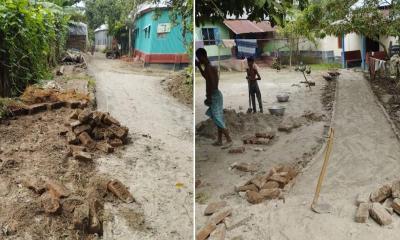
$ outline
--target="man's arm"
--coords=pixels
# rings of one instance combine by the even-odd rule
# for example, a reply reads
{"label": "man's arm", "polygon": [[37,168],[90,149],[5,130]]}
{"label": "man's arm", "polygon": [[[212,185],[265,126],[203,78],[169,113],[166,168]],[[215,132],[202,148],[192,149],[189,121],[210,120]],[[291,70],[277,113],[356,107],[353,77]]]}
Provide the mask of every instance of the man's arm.
{"label": "man's arm", "polygon": [[200,72],[204,79],[205,78],[206,80],[206,77],[204,69],[202,69],[201,65],[196,59],[195,64],[198,68]]}
{"label": "man's arm", "polygon": [[259,73],[257,69],[255,69],[256,77],[255,81],[256,80],[261,80],[260,74]]}

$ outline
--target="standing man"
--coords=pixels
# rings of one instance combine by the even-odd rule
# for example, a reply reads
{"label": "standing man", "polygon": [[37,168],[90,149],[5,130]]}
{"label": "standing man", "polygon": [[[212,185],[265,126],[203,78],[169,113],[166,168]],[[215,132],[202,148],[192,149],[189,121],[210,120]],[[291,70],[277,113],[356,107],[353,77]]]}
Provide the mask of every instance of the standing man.
{"label": "standing man", "polygon": [[[229,148],[232,144],[232,140],[227,129],[225,125],[223,111],[223,98],[222,93],[218,90],[219,78],[218,73],[216,68],[211,65],[209,59],[208,59],[206,50],[204,48],[200,48],[196,50],[196,55],[198,62],[196,59],[196,65],[202,75],[206,81],[206,100],[203,102],[209,107],[206,113],[206,115],[210,117],[216,125],[218,129],[218,137],[217,141],[212,145],[217,146],[222,146],[222,134],[226,137],[227,142],[224,148]],[[202,65],[205,65],[203,70]]]}
{"label": "standing man", "polygon": [[248,57],[247,59],[248,65],[247,74],[246,78],[248,82],[249,88],[249,93],[251,97],[253,110],[253,113],[256,113],[256,104],[255,97],[257,97],[257,99],[259,106],[260,112],[263,113],[261,94],[257,81],[261,80],[261,78],[257,69],[254,63],[254,59],[252,57]]}

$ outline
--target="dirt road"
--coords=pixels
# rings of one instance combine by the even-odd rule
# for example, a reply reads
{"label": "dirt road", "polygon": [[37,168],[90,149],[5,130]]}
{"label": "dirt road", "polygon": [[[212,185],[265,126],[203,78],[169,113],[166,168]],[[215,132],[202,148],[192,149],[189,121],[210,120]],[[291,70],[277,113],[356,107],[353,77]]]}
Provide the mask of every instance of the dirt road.
{"label": "dirt road", "polygon": [[110,218],[104,225],[104,239],[192,239],[193,164],[192,157],[193,152],[192,121],[193,114],[191,109],[179,103],[161,88],[160,82],[168,73],[161,73],[151,75],[138,69],[134,70],[127,63],[117,60],[106,60],[102,54],[98,54],[89,61],[89,69],[96,79],[96,96],[99,110],[109,112],[129,128],[132,135],[132,143],[120,154],[102,158],[97,160],[99,171],[119,179],[130,188],[130,190],[144,212],[144,227],[137,227],[135,221],[139,221],[136,216],[126,216],[122,206],[106,205]]}
{"label": "dirt road", "polygon": [[[236,161],[244,161],[250,163],[259,163],[264,171],[275,164],[294,162],[312,147],[317,147],[322,135],[323,122],[318,122],[307,126],[303,126],[287,135],[280,135],[278,141],[263,152],[248,152],[241,157],[229,155],[225,152],[208,147],[210,141],[203,140],[197,145],[196,154],[200,157],[196,169],[196,177],[204,181],[205,185],[196,189],[196,196],[198,192],[208,196],[206,203],[220,199],[226,200],[233,209],[232,219],[234,223],[238,223],[236,227],[227,232],[227,238],[237,237],[248,240],[265,239],[279,240],[284,239],[316,240],[323,239],[331,240],[342,239],[397,239],[400,221],[398,216],[393,215],[394,223],[383,228],[370,219],[367,224],[354,223],[354,215],[356,210],[355,199],[358,193],[371,192],[381,184],[387,183],[398,178],[400,146],[381,110],[374,101],[374,97],[361,73],[350,71],[342,71],[339,81],[336,113],[333,123],[336,133],[333,151],[321,194],[320,201],[330,203],[335,210],[330,214],[317,214],[311,211],[310,207],[322,161],[322,152],[318,152],[303,171],[296,179],[295,185],[287,195],[285,201],[277,200],[265,201],[261,204],[251,205],[243,198],[233,192],[233,186],[242,184],[252,175],[228,170],[229,165]],[[294,114],[291,109],[304,110],[311,106],[314,112],[322,112],[318,96],[321,82],[316,79],[317,85],[313,94],[300,89],[290,96],[292,101],[288,103],[287,114]],[[278,86],[283,89],[286,83],[291,82],[290,77],[283,77],[279,83],[273,74],[268,75],[271,79],[262,85],[261,92],[268,96]],[[197,228],[206,222],[206,218],[201,215],[206,205],[197,203],[196,208]],[[228,90],[238,87],[238,78],[229,77],[235,81],[220,83]],[[234,91],[227,91],[226,107],[239,108],[228,103],[238,100],[229,96],[238,94]],[[218,174],[207,172],[211,169],[218,169]],[[269,84],[269,93],[264,88]],[[207,155],[205,149],[212,149]],[[304,100],[298,96],[305,96]],[[222,179],[229,179],[228,183]]]}

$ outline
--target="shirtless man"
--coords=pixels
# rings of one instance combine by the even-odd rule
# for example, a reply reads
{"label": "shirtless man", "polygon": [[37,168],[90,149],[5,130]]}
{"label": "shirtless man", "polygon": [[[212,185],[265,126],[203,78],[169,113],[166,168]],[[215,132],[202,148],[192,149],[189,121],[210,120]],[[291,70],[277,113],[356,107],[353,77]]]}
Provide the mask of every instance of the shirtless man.
{"label": "shirtless man", "polygon": [[[217,146],[222,146],[222,136],[225,135],[227,142],[224,147],[230,147],[232,144],[232,140],[227,129],[225,125],[223,111],[223,97],[221,93],[218,88],[219,78],[218,73],[216,68],[211,65],[209,59],[208,59],[206,50],[204,48],[200,48],[196,50],[196,55],[198,62],[196,59],[196,65],[202,75],[206,81],[206,100],[203,102],[209,107],[206,113],[206,115],[210,117],[216,125],[218,129],[218,137],[217,141],[212,145]],[[205,65],[203,70],[202,65]]]}
{"label": "shirtless man", "polygon": [[262,101],[261,97],[261,93],[259,89],[258,83],[257,81],[261,80],[261,78],[257,69],[254,64],[254,60],[252,57],[248,57],[250,58],[247,58],[248,66],[246,79],[248,80],[249,88],[249,93],[251,97],[253,110],[253,113],[256,113],[256,103],[255,98],[257,95],[258,105],[259,103],[260,112],[263,113]]}

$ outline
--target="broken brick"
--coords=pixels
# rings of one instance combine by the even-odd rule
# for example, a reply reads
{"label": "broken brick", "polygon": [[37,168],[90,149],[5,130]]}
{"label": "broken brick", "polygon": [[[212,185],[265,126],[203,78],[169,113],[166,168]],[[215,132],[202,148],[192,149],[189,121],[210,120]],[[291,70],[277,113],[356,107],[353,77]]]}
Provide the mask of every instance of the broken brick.
{"label": "broken brick", "polygon": [[55,197],[54,198],[68,197],[70,194],[69,190],[61,184],[55,181],[49,180],[47,180],[46,183],[46,188],[51,195]]}
{"label": "broken brick", "polygon": [[391,187],[392,195],[393,198],[400,198],[400,181],[396,181],[394,182],[393,182]]}
{"label": "broken brick", "polygon": [[256,138],[253,144],[260,145],[268,145],[270,141],[268,138],[262,139],[257,138],[257,140]]}
{"label": "broken brick", "polygon": [[69,145],[69,156],[73,156],[74,154],[74,152],[85,152],[87,151],[86,147],[73,145]]}
{"label": "broken brick", "polygon": [[107,185],[107,189],[115,195],[120,199],[127,203],[131,203],[135,201],[135,200],[126,187],[118,180],[112,180],[114,181],[110,181]]}
{"label": "broken brick", "polygon": [[41,195],[41,204],[43,208],[46,213],[57,213],[60,208],[60,204],[59,199],[55,197],[51,194],[48,192],[45,193]]}
{"label": "broken brick", "polygon": [[73,129],[78,126],[82,124],[79,120],[74,121],[72,122],[71,123],[70,121],[69,126]]}
{"label": "broken brick", "polygon": [[383,186],[376,190],[377,191],[372,192],[370,196],[370,200],[373,202],[381,202],[385,200],[387,198],[391,196],[391,187],[388,185],[383,185]]}
{"label": "broken brick", "polygon": [[400,215],[400,200],[399,198],[395,198],[393,201],[392,206],[391,206],[396,213]]}
{"label": "broken brick", "polygon": [[52,110],[59,109],[65,106],[66,104],[67,103],[62,101],[59,101],[55,102],[47,103],[47,108],[48,110]]}
{"label": "broken brick", "polygon": [[110,115],[109,114],[105,114],[105,116],[103,118],[103,123],[107,124],[108,125],[115,125],[120,126],[120,122],[114,118]]}
{"label": "broken brick", "polygon": [[288,179],[287,178],[282,176],[278,173],[275,174],[274,173],[271,177],[270,176],[268,180],[274,181],[284,185],[288,183]]}
{"label": "broken brick", "polygon": [[259,175],[249,180],[251,181],[248,182],[252,183],[256,185],[258,189],[262,189],[261,188],[265,183],[267,180],[266,176]]}
{"label": "broken brick", "polygon": [[245,151],[245,147],[242,146],[242,147],[231,148],[228,152],[229,153],[237,154],[240,153],[244,153]]}
{"label": "broken brick", "polygon": [[280,186],[278,182],[272,181],[268,181],[260,188],[263,189],[268,189],[279,188],[279,186]]}
{"label": "broken brick", "polygon": [[221,209],[227,205],[226,201],[220,201],[218,202],[214,202],[209,204],[206,208],[204,212],[204,215],[210,215],[216,212]]}
{"label": "broken brick", "polygon": [[92,114],[92,112],[88,109],[86,109],[82,111],[78,116],[78,120],[83,123],[89,122],[88,121],[90,118]]}
{"label": "broken brick", "polygon": [[108,129],[114,134],[115,134],[115,136],[122,140],[126,138],[128,134],[129,129],[125,127],[121,127],[114,124]]}
{"label": "broken brick", "polygon": [[83,124],[85,125],[80,125],[74,128],[73,127],[73,132],[77,135],[78,135],[83,132],[89,132],[91,130],[91,126],[87,124]]}
{"label": "broken brick", "polygon": [[80,141],[82,144],[90,149],[94,149],[96,147],[96,143],[90,136],[87,132],[83,132],[78,136],[80,137],[78,137]]}
{"label": "broken brick", "polygon": [[252,204],[256,204],[261,203],[264,199],[264,197],[260,194],[258,192],[252,191],[247,191],[246,194],[246,198],[248,202]]}
{"label": "broken brick", "polygon": [[372,202],[372,206],[369,210],[370,215],[378,224],[383,225],[387,225],[392,223],[392,218],[390,214],[387,211],[380,203],[374,202],[373,204]]}
{"label": "broken brick", "polygon": [[121,140],[117,138],[113,139],[111,139],[108,141],[111,146],[114,147],[118,147],[123,145],[123,144],[122,140]]}
{"label": "broken brick", "polygon": [[81,112],[81,110],[79,109],[74,110],[71,114],[70,113],[69,119],[73,119],[78,120],[78,117]]}
{"label": "broken brick", "polygon": [[81,107],[81,102],[79,101],[67,101],[66,106],[72,109],[82,108]]}
{"label": "broken brick", "polygon": [[100,142],[102,143],[97,143],[96,146],[97,149],[106,153],[110,153],[114,152],[114,148],[109,144],[105,142]]}
{"label": "broken brick", "polygon": [[358,206],[362,203],[368,203],[369,201],[369,197],[370,195],[366,193],[361,193],[357,195],[356,201],[356,205]]}
{"label": "broken brick", "polygon": [[98,201],[96,199],[93,199],[89,200],[89,225],[88,232],[93,234],[98,233],[96,234],[101,234],[102,232],[102,222],[100,222],[98,213],[97,206],[100,205]]}
{"label": "broken brick", "polygon": [[262,196],[267,199],[271,199],[278,198],[280,196],[281,192],[282,191],[278,188],[274,188],[272,189],[261,189],[259,193]]}
{"label": "broken brick", "polygon": [[76,196],[71,196],[67,198],[60,199],[60,202],[62,206],[63,213],[69,214],[73,213],[76,208],[81,205],[84,204],[84,201],[82,197]]}
{"label": "broken brick", "polygon": [[211,233],[209,238],[207,239],[210,240],[224,240],[225,238],[226,233],[226,229],[225,224],[218,224],[216,229]]}
{"label": "broken brick", "polygon": [[196,240],[203,240],[207,239],[210,234],[216,229],[216,225],[212,223],[208,223],[198,231],[196,235]]}
{"label": "broken brick", "polygon": [[29,113],[29,109],[22,107],[23,108],[18,108],[10,110],[12,116],[19,116],[28,115]]}
{"label": "broken brick", "polygon": [[38,103],[40,104],[35,104],[28,106],[29,112],[29,114],[34,114],[48,110],[47,109],[47,104],[45,103]]}
{"label": "broken brick", "polygon": [[360,203],[359,208],[358,206],[357,211],[355,217],[355,222],[360,223],[365,223],[368,219],[369,215],[369,211],[370,205],[369,203]]}
{"label": "broken brick", "polygon": [[238,192],[245,192],[249,190],[258,192],[258,189],[256,185],[254,184],[251,184],[242,186],[238,187],[235,187],[235,191]]}
{"label": "broken brick", "polygon": [[23,185],[29,189],[33,190],[35,193],[40,194],[44,193],[46,191],[45,182],[41,179],[40,178],[36,179],[28,178],[29,179],[24,179],[22,182]]}
{"label": "broken brick", "polygon": [[257,170],[257,166],[255,164],[243,163],[234,163],[231,167],[234,169],[236,169],[240,171],[249,172],[256,172]]}
{"label": "broken brick", "polygon": [[76,151],[78,152],[73,152],[73,156],[76,160],[83,161],[91,161],[92,159],[92,155],[89,153],[81,151]]}
{"label": "broken brick", "polygon": [[105,114],[101,112],[97,111],[96,111],[92,113],[92,116],[91,116],[94,121],[94,122],[96,125],[100,125],[102,122],[104,118]]}
{"label": "broken brick", "polygon": [[221,210],[220,210],[212,215],[209,220],[209,222],[214,224],[216,225],[223,221],[226,217],[230,216],[232,212],[232,209],[230,208],[225,208]]}
{"label": "broken brick", "polygon": [[84,230],[88,228],[89,224],[89,207],[87,203],[83,203],[74,209],[73,219],[72,221],[75,229],[84,231]]}
{"label": "broken brick", "polygon": [[66,135],[68,144],[78,144],[79,142],[79,140],[75,134],[71,132],[67,132],[67,134]]}

